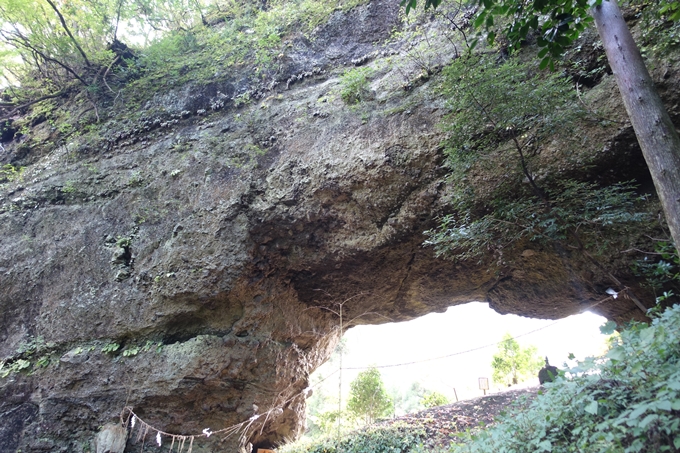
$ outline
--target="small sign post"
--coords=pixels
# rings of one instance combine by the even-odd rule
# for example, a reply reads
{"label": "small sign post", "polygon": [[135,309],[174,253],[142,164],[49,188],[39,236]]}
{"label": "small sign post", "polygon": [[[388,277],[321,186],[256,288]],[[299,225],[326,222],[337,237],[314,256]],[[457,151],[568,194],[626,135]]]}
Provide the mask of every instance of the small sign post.
{"label": "small sign post", "polygon": [[481,376],[478,380],[479,384],[479,389],[483,390],[484,394],[485,395],[486,395],[486,391],[489,390],[489,382],[488,378],[482,377]]}

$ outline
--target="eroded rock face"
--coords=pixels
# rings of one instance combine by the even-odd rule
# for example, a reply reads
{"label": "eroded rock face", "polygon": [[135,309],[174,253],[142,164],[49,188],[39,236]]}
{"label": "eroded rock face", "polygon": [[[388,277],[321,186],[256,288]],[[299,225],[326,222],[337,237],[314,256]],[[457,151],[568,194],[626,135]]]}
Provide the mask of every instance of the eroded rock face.
{"label": "eroded rock face", "polygon": [[[235,451],[249,444],[266,448],[298,435],[304,426],[304,396],[309,374],[328,357],[339,339],[338,310],[342,304],[345,325],[405,320],[468,301],[489,301],[496,310],[552,319],[572,314],[605,298],[606,276],[580,257],[527,245],[514,251],[516,260],[510,270],[472,263],[456,264],[435,257],[423,244],[423,231],[436,225],[436,216],[451,209],[438,124],[443,106],[427,84],[394,96],[403,74],[391,68],[380,71],[373,84],[373,99],[350,109],[339,100],[340,82],[332,65],[382,50],[380,43],[399,22],[393,3],[384,0],[333,18],[314,43],[298,42],[290,57],[292,67],[307,70],[310,75],[241,109],[229,107],[209,115],[183,115],[187,105],[209,109],[210,95],[197,102],[191,90],[160,95],[153,101],[183,117],[180,121],[139,134],[132,140],[94,144],[95,153],[78,155],[85,145],[75,140],[32,162],[22,179],[4,188],[0,218],[0,308],[0,356],[17,357],[17,349],[32,346],[31,373],[14,373],[0,381],[0,451],[91,451],[100,426],[117,421],[128,406],[144,421],[163,432],[192,435],[242,424],[242,429],[224,441],[225,434],[194,438],[193,452]],[[610,318],[632,318],[639,312],[631,300],[621,298],[594,308]],[[339,32],[359,17],[366,28],[354,35]],[[125,451],[140,451],[135,428]],[[147,449],[156,442],[153,428],[146,437]],[[611,146],[601,159],[611,158]]]}

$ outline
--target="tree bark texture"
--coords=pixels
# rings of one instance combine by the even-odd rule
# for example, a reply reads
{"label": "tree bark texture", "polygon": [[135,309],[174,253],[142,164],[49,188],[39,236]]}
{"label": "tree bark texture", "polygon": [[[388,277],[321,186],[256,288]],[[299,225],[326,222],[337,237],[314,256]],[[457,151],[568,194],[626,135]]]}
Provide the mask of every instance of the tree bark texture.
{"label": "tree bark texture", "polygon": [[665,214],[668,225],[677,250],[680,254],[680,139],[645,65],[639,50],[626,24],[622,14],[615,0],[605,0],[591,10],[610,65],[643,154],[648,166]]}

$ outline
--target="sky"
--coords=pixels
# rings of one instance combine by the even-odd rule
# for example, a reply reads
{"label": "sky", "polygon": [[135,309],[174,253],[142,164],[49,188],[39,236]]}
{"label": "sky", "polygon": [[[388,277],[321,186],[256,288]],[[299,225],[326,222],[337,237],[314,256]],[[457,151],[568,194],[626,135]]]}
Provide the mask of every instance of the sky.
{"label": "sky", "polygon": [[[343,355],[343,400],[346,401],[349,384],[361,370],[355,369],[374,365],[378,367],[387,389],[400,388],[405,391],[415,380],[425,387],[443,393],[452,401],[480,396],[484,393],[479,389],[478,378],[487,377],[491,381],[491,360],[503,336],[507,332],[516,337],[521,346],[535,345],[541,357],[548,357],[552,365],[563,367],[571,352],[579,359],[602,354],[605,350],[607,337],[599,332],[599,327],[606,322],[605,318],[588,312],[559,320],[542,320],[510,315],[500,315],[483,303],[474,302],[449,308],[445,313],[433,313],[411,321],[373,326],[360,326],[350,329],[345,335],[346,351]],[[339,367],[337,359],[323,365],[312,379],[312,384],[321,376],[328,376]],[[324,382],[326,392],[334,390],[337,396],[338,381],[337,373]],[[539,385],[536,377],[524,385]],[[410,365],[384,367],[388,365],[403,364],[409,362],[418,362]]]}

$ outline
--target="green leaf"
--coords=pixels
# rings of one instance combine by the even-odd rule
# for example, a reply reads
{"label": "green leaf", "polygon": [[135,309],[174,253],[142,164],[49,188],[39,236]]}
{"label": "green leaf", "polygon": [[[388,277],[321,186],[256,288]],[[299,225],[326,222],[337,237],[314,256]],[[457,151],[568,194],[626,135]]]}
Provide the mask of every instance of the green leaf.
{"label": "green leaf", "polygon": [[545,6],[547,5],[548,1],[549,0],[535,0],[533,5],[534,9],[538,11],[542,11]]}
{"label": "green leaf", "polygon": [[630,419],[636,419],[647,411],[648,407],[649,406],[645,404],[634,409],[628,417]]}
{"label": "green leaf", "polygon": [[537,445],[544,451],[551,451],[552,449],[552,444],[549,440],[545,440],[541,442]]}
{"label": "green leaf", "polygon": [[584,409],[587,412],[591,414],[596,415],[598,412],[598,403],[597,401],[593,401],[587,405]]}
{"label": "green leaf", "polygon": [[474,21],[473,24],[474,28],[479,28],[484,22],[486,18],[486,11],[482,11],[477,17]]}
{"label": "green leaf", "polygon": [[671,401],[667,400],[665,400],[657,402],[657,407],[658,409],[670,412],[672,410],[672,406]]}
{"label": "green leaf", "polygon": [[680,399],[676,399],[672,402],[671,406],[672,410],[680,410]]}
{"label": "green leaf", "polygon": [[649,414],[639,423],[639,427],[643,429],[647,428],[648,425],[659,418],[657,414]]}
{"label": "green leaf", "polygon": [[654,339],[655,330],[653,327],[649,327],[644,329],[640,332],[640,338],[643,344],[648,345],[652,343]]}
{"label": "green leaf", "polygon": [[406,7],[405,11],[407,15],[408,15],[411,9],[415,9],[417,5],[417,0],[402,0],[400,4],[401,7]]}
{"label": "green leaf", "polygon": [[560,34],[555,37],[555,42],[561,46],[566,47],[570,45],[572,41],[571,40],[571,39],[563,34]]}
{"label": "green leaf", "polygon": [[624,360],[626,358],[626,354],[624,348],[620,347],[615,347],[608,352],[607,355],[611,360],[620,361]]}
{"label": "green leaf", "polygon": [[613,321],[608,321],[599,328],[601,333],[604,335],[609,335],[613,334],[616,330],[617,326],[617,323]]}
{"label": "green leaf", "polygon": [[528,33],[529,29],[529,24],[527,23],[520,28],[519,34],[521,39],[525,39]]}
{"label": "green leaf", "polygon": [[538,29],[538,16],[535,15],[530,19],[529,24],[531,27],[531,28],[535,30]]}
{"label": "green leaf", "polygon": [[[552,57],[548,56],[542,59],[538,67],[542,70],[546,68],[550,62]],[[549,49],[545,49],[546,51]]]}

